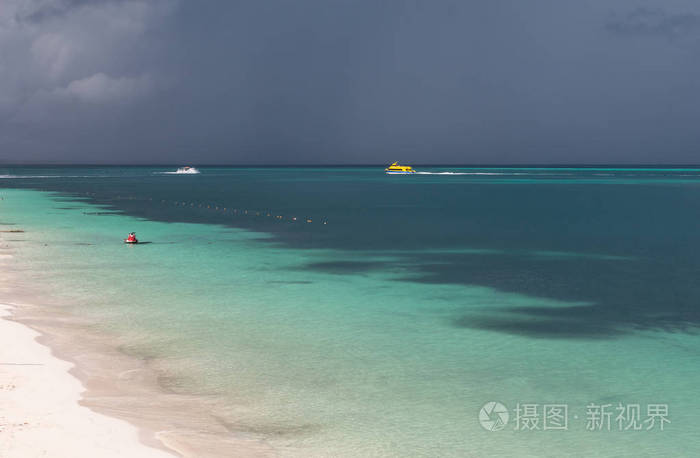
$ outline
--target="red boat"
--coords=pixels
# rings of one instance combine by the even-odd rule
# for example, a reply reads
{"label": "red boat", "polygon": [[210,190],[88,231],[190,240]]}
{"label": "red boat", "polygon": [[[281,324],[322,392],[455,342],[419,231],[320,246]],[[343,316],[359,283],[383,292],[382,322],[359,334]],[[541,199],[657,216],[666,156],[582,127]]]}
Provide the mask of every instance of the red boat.
{"label": "red boat", "polygon": [[127,239],[124,240],[125,243],[132,244],[137,244],[138,242],[138,240],[135,235],[135,232],[130,232],[127,238]]}

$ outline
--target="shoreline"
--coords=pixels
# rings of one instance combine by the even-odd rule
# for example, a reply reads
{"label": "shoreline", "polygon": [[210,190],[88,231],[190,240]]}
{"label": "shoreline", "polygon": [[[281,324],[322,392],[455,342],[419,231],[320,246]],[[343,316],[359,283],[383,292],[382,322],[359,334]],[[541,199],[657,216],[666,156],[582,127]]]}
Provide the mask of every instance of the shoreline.
{"label": "shoreline", "polygon": [[82,402],[84,387],[80,380],[72,374],[75,365],[54,355],[51,348],[39,342],[41,334],[14,319],[13,312],[17,307],[2,303],[0,307],[0,396],[0,455],[7,458],[21,458],[37,456],[108,457],[163,458],[179,456],[156,442],[147,444],[141,431],[134,425],[122,420],[104,415],[88,408]]}
{"label": "shoreline", "polygon": [[[26,448],[25,442],[13,443],[14,434],[7,436],[4,425],[17,425],[9,417],[28,418],[38,427],[32,427],[30,443],[48,450],[53,446],[67,447],[65,452],[49,454],[51,456],[112,456],[108,442],[118,443],[121,448],[114,456],[160,458],[180,456],[185,458],[256,457],[279,456],[276,452],[259,437],[229,430],[225,422],[213,414],[216,398],[170,392],[160,384],[158,371],[150,367],[147,360],[125,354],[114,343],[119,341],[117,336],[106,336],[91,329],[90,324],[61,311],[54,311],[40,306],[11,304],[0,300],[0,363],[9,362],[12,357],[43,366],[27,366],[0,364],[0,387],[13,386],[14,399],[10,408],[0,404],[7,413],[0,417],[0,456],[7,457],[39,456],[40,451]],[[55,411],[65,412],[66,417],[57,428],[75,428],[75,439],[69,443],[53,440],[52,430],[42,425],[45,418],[51,418]],[[27,372],[26,367],[51,367],[50,373],[37,376]],[[28,409],[24,404],[29,397],[46,407]],[[81,438],[84,434],[101,441],[85,443]],[[34,392],[28,393],[20,389],[24,385],[31,386]],[[89,423],[88,430],[79,426],[82,422]]]}

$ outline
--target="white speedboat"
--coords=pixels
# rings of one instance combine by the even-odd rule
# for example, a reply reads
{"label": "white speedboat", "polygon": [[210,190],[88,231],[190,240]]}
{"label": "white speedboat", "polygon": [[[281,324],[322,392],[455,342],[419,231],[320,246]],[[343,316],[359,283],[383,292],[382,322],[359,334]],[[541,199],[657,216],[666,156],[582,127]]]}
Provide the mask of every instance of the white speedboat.
{"label": "white speedboat", "polygon": [[186,166],[184,167],[178,168],[176,172],[174,173],[181,174],[200,174],[199,170],[194,167]]}

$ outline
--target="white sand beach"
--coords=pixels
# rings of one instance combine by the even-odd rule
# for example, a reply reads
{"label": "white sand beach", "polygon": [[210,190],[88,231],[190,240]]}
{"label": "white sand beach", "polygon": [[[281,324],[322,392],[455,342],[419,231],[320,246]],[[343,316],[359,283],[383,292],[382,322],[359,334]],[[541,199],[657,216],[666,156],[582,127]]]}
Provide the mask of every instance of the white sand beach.
{"label": "white sand beach", "polygon": [[79,404],[84,388],[80,381],[69,372],[73,364],[54,357],[49,349],[36,341],[37,332],[21,324],[3,318],[10,315],[10,306],[0,304],[0,354],[0,456],[5,458],[58,457],[102,457],[165,458],[177,455],[145,445],[139,438],[139,429],[125,421],[97,413]]}

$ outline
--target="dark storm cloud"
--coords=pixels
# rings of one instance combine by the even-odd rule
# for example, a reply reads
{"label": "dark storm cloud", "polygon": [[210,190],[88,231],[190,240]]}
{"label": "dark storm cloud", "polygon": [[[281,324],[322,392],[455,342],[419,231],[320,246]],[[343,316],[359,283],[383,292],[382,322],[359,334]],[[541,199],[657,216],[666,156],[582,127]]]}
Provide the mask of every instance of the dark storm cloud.
{"label": "dark storm cloud", "polygon": [[[0,13],[0,161],[25,161],[249,163],[374,163],[394,160],[473,163],[695,162],[700,136],[695,124],[700,114],[700,47],[695,39],[700,8],[682,0],[561,2],[552,0],[479,2],[398,0],[248,0],[236,1],[140,0],[4,0]],[[670,40],[619,39],[639,35],[674,37]]]}
{"label": "dark storm cloud", "polygon": [[30,8],[24,11],[18,11],[16,18],[19,21],[36,22],[36,23],[44,21],[54,17],[68,14],[74,9],[86,6],[97,5],[103,3],[123,1],[124,0],[57,0],[57,1],[35,4],[33,8]]}
{"label": "dark storm cloud", "polygon": [[622,18],[611,22],[607,26],[608,30],[616,34],[629,35],[658,35],[671,37],[700,32],[700,15],[689,13],[679,13],[673,14],[660,9],[637,8]]}

